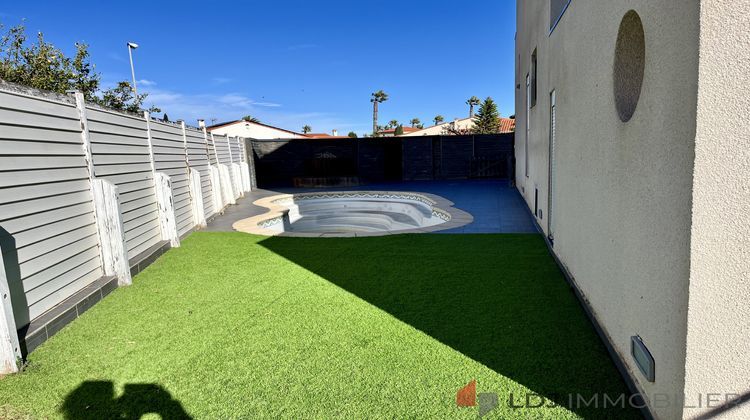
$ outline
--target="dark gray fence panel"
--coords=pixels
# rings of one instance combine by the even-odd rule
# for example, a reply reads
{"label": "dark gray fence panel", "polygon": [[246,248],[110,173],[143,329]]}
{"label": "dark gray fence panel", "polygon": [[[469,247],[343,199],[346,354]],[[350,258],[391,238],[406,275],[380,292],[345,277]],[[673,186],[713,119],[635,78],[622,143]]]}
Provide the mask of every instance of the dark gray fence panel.
{"label": "dark gray fence panel", "polygon": [[428,180],[434,179],[433,162],[433,138],[428,135],[423,137],[406,137],[402,138],[403,144],[403,178],[405,181]]}
{"label": "dark gray fence panel", "polygon": [[474,140],[473,136],[445,136],[440,138],[441,144],[441,161],[440,165],[441,169],[440,176],[443,179],[465,179],[471,175],[472,162],[474,158]]}
{"label": "dark gray fence panel", "polygon": [[494,178],[507,178],[513,175],[512,163],[514,137],[512,133],[492,135],[399,137],[393,138],[331,139],[250,140],[257,179],[259,186],[293,185],[295,179],[312,178],[332,178],[335,186],[335,178],[358,179],[358,183],[371,183],[387,181],[409,181],[443,179]]}

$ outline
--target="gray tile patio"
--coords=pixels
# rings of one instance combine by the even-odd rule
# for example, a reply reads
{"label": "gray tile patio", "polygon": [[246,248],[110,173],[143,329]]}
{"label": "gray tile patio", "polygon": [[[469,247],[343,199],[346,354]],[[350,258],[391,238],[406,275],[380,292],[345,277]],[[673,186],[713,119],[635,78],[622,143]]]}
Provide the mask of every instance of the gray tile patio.
{"label": "gray tile patio", "polygon": [[492,180],[466,180],[464,181],[425,181],[373,184],[363,186],[319,189],[305,188],[279,188],[271,190],[260,189],[253,191],[238,201],[237,205],[228,207],[223,214],[214,218],[206,229],[208,231],[231,231],[233,223],[238,220],[265,213],[266,209],[252,204],[257,199],[272,195],[291,193],[329,190],[336,191],[376,190],[421,192],[439,195],[454,202],[454,206],[473,215],[474,221],[470,224],[458,228],[436,232],[441,234],[460,233],[537,233],[532,216],[519,193],[508,181]]}

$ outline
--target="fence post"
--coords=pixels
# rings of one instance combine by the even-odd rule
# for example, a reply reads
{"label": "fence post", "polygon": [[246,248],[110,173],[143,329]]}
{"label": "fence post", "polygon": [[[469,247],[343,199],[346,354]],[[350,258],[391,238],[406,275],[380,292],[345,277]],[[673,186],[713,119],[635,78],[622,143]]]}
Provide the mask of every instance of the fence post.
{"label": "fence post", "polygon": [[218,156],[218,153],[216,147],[216,142],[213,133],[210,133],[211,141],[214,151],[214,157],[217,165],[221,164],[220,163]]}
{"label": "fence post", "polygon": [[239,163],[232,163],[233,181],[236,192],[235,193],[235,198],[239,198],[244,196],[244,189],[242,185],[243,181],[242,180],[242,175],[241,168]]}
{"label": "fence post", "polygon": [[22,358],[18,336],[12,305],[7,273],[4,265],[2,252],[0,252],[0,374],[9,374],[18,372],[19,366],[19,362]]}
{"label": "fence post", "polygon": [[194,226],[203,227],[207,225],[204,212],[200,174],[197,170],[191,168],[190,163],[187,138],[186,133],[186,126],[184,121],[180,121],[183,139],[183,142],[185,154],[185,163],[187,172],[189,189],[189,193],[191,197],[191,210]]}
{"label": "fence post", "polygon": [[[257,188],[257,182],[255,170],[254,153],[252,142],[252,139],[244,139],[245,150],[245,154],[246,160],[248,166],[250,186],[250,190],[253,190]],[[250,147],[248,151],[248,143]]]}
{"label": "fence post", "polygon": [[220,176],[218,157],[215,147],[215,142],[213,133],[210,133],[211,143],[214,148],[214,158],[216,162],[215,166],[211,164],[210,149],[208,139],[209,137],[204,124],[203,129],[206,146],[210,172],[210,179],[212,187],[212,200],[216,214],[223,211],[224,205],[224,201],[222,197],[222,191],[221,174]]}
{"label": "fence post", "polygon": [[232,197],[231,204],[236,204],[236,199],[241,196],[238,186],[238,172],[234,162],[230,138],[228,134],[225,134],[230,162],[228,166],[228,170],[231,171],[230,181],[231,191]]}
{"label": "fence post", "polygon": [[80,92],[74,92],[77,107],[81,126],[82,143],[84,156],[86,162],[94,211],[94,217],[97,229],[100,259],[104,275],[117,277],[119,287],[132,284],[126,245],[117,189],[113,184],[103,180],[96,179],[92,155],[85,100],[84,95]]}
{"label": "fence post", "polygon": [[177,229],[174,210],[174,202],[170,177],[161,172],[157,172],[154,177],[155,189],[162,239],[169,240],[172,247],[180,247],[180,241]]}
{"label": "fence post", "polygon": [[103,264],[104,275],[117,275],[119,287],[132,284],[122,219],[117,186],[103,179],[94,179],[92,183],[97,227],[100,239],[100,248]]}
{"label": "fence post", "polygon": [[219,179],[214,167],[211,163],[210,148],[209,149],[208,134],[204,120],[199,120],[199,126],[203,132],[205,149],[206,149],[206,155],[209,174],[209,178],[211,186],[211,195],[210,199],[213,207],[214,213],[217,214],[221,212],[221,200],[216,198],[220,187]]}
{"label": "fence post", "polygon": [[[218,181],[220,185],[219,189],[222,199],[222,209],[227,205],[236,203],[232,189],[232,183],[228,167],[220,162],[216,148],[216,141],[215,136],[211,132],[211,138],[214,145],[214,152],[217,164],[218,174]],[[231,151],[230,153],[230,160],[231,158]]]}
{"label": "fence post", "polygon": [[242,149],[239,136],[234,138],[238,149],[238,155],[234,163],[236,167],[235,171],[236,173],[236,182],[239,192],[239,197],[244,197],[246,191],[245,187],[245,183],[244,174],[242,168]]}
{"label": "fence post", "polygon": [[219,164],[219,171],[221,186],[222,195],[224,198],[224,205],[232,204],[236,204],[236,202],[232,185],[232,180],[230,174],[228,165],[223,164]]}
{"label": "fence post", "polygon": [[200,227],[206,227],[207,225],[205,215],[203,199],[202,195],[201,178],[199,171],[189,167],[189,182],[191,198],[191,207],[194,224]]}
{"label": "fence post", "polygon": [[209,165],[210,175],[210,179],[212,187],[212,201],[215,213],[220,213],[224,207],[224,203],[222,197],[222,187],[220,174],[218,166]]}
{"label": "fence post", "polygon": [[180,247],[180,242],[177,230],[174,209],[174,202],[170,177],[163,173],[156,172],[153,145],[153,140],[150,128],[150,112],[144,111],[144,118],[146,123],[146,127],[150,160],[154,185],[154,192],[156,199],[157,208],[161,233],[161,239],[169,241],[172,247]]}
{"label": "fence post", "polygon": [[246,138],[238,138],[238,143],[240,147],[240,158],[241,162],[240,164],[241,168],[243,188],[245,192],[250,192],[252,189],[250,174],[250,170],[246,150]]}

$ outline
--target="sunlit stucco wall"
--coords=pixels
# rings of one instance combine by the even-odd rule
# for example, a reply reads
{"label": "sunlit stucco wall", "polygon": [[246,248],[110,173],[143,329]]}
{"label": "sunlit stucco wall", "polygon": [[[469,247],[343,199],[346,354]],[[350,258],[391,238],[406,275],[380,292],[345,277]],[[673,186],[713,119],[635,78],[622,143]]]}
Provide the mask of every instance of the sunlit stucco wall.
{"label": "sunlit stucco wall", "polygon": [[[682,404],[674,401],[684,390],[687,309],[690,268],[690,236],[698,71],[699,2],[676,2],[669,0],[635,0],[626,2],[573,0],[551,35],[549,1],[518,1],[516,53],[516,181],[531,210],[537,207],[536,221],[549,233],[550,93],[556,91],[555,189],[552,222],[554,250],[579,287],[630,374],[649,400],[659,393],[670,394],[673,402],[666,407],[650,406],[655,415],[666,418],[682,418]],[[639,14],[644,29],[646,58],[640,98],[633,116],[628,122],[621,121],[615,105],[614,78],[615,47],[621,20],[631,8]],[[656,361],[656,382],[648,382],[630,357],[630,337],[641,336]],[[526,75],[530,70],[531,55],[536,47],[538,64],[537,104],[528,113],[528,178],[525,150],[527,115]]]}
{"label": "sunlit stucco wall", "polygon": [[[712,399],[724,400],[730,392],[750,397],[750,97],[748,93],[750,73],[750,1],[701,1],[700,32],[700,55],[697,112],[697,126],[694,174],[690,277],[685,394],[694,398],[689,405],[696,406],[695,396],[703,395],[704,406],[709,393],[717,394]],[[722,413],[723,418],[750,419],[750,401]],[[705,407],[701,409],[685,409],[685,416],[692,417],[707,411]]]}

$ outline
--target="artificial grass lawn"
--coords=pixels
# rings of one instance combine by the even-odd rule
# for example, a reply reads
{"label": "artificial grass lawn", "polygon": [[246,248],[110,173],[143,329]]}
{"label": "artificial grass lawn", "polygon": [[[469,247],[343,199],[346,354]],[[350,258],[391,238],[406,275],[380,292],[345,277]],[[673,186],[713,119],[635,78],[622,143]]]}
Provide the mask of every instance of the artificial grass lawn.
{"label": "artificial grass lawn", "polygon": [[[637,417],[635,411],[549,406],[567,402],[567,394],[622,393],[627,391],[610,359],[538,235],[403,235],[368,238],[268,238],[238,233],[211,233],[196,232],[136,277],[132,286],[118,289],[31,354],[26,371],[0,380],[0,413],[29,414],[42,417],[105,418],[121,415],[136,417],[151,410],[172,418],[184,414],[201,418],[253,417],[318,418],[342,417],[351,418],[477,418],[478,407],[457,408],[456,391],[475,378],[478,392],[499,393],[499,405],[487,418],[516,418]],[[548,398],[542,408],[510,408],[508,403],[511,392],[516,403],[534,393]]]}

